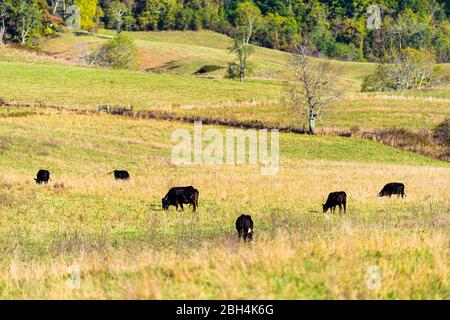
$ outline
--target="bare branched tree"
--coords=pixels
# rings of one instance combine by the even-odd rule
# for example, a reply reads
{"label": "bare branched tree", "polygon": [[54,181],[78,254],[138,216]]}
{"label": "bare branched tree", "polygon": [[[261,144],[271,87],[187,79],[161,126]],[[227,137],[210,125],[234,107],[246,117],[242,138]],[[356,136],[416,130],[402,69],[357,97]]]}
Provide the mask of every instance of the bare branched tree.
{"label": "bare branched tree", "polygon": [[336,85],[335,73],[330,63],[325,61],[313,61],[309,55],[307,47],[299,47],[296,54],[293,58],[292,67],[294,76],[293,80],[288,83],[288,101],[302,114],[306,114],[309,122],[309,134],[316,134],[316,120],[320,118],[322,114],[331,108],[334,102],[342,96],[343,90]]}

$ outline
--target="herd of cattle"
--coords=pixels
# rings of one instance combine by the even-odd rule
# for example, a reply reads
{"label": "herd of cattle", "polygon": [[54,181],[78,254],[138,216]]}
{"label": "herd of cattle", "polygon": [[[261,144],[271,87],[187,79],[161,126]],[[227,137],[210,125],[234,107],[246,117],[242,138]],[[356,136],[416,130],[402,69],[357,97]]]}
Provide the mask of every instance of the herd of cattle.
{"label": "herd of cattle", "polygon": [[[179,206],[184,211],[183,204],[187,204],[192,206],[194,212],[198,206],[199,191],[190,185],[186,187],[172,187],[162,199],[162,207],[164,211],[168,210],[170,206],[175,206],[177,211]],[[329,210],[334,213],[336,207],[339,207],[339,213],[341,213],[343,208],[346,214],[347,196],[344,191],[339,191],[337,192],[330,192],[326,201],[322,206],[324,214]],[[252,241],[253,237],[253,221],[250,215],[242,214],[236,221],[235,225],[238,233],[239,239],[243,238],[244,241]],[[379,193],[378,197],[397,195],[397,196],[402,198],[407,195],[404,193],[405,187],[403,183],[392,182],[385,185]],[[35,180],[37,184],[47,184],[50,179],[50,171],[40,169]],[[115,170],[107,174],[114,173],[115,180],[127,180],[131,177],[128,172],[124,170]]]}

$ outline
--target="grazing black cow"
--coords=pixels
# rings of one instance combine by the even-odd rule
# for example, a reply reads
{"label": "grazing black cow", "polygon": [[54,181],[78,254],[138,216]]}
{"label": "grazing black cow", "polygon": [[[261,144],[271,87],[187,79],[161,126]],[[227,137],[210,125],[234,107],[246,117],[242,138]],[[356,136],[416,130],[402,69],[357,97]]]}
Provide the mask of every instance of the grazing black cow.
{"label": "grazing black cow", "polygon": [[198,190],[191,186],[185,187],[175,187],[171,188],[162,200],[162,206],[163,210],[168,210],[169,206],[172,205],[176,207],[177,211],[179,205],[184,211],[183,204],[189,204],[193,206],[193,211],[195,212],[198,206],[198,202],[199,192]]}
{"label": "grazing black cow", "polygon": [[406,195],[404,191],[405,187],[403,183],[392,182],[387,184],[386,184],[380,192],[379,191],[378,197],[388,196],[391,197],[393,193],[394,194],[398,194],[397,195],[399,198],[401,195],[402,199]]}
{"label": "grazing black cow", "polygon": [[114,171],[107,173],[109,174],[114,173],[114,176],[116,180],[127,180],[131,177],[130,176],[128,172],[129,171],[121,170],[114,170]]}
{"label": "grazing black cow", "polygon": [[50,174],[48,170],[42,170],[42,169],[38,171],[37,174],[36,178],[34,178],[37,184],[43,184],[41,183],[47,184],[50,179]]}
{"label": "grazing black cow", "polygon": [[235,225],[238,232],[239,239],[240,241],[241,237],[244,239],[244,242],[248,241],[246,240],[252,241],[253,239],[253,232],[254,234],[253,227],[253,222],[251,216],[249,215],[242,214],[236,221]]}
{"label": "grazing black cow", "polygon": [[339,206],[339,213],[341,213],[342,207],[342,205],[344,209],[344,213],[346,213],[346,194],[343,190],[338,192],[332,192],[329,194],[325,204],[323,204],[323,211],[324,213],[329,209],[331,208],[331,210],[334,214],[335,210],[335,206]]}

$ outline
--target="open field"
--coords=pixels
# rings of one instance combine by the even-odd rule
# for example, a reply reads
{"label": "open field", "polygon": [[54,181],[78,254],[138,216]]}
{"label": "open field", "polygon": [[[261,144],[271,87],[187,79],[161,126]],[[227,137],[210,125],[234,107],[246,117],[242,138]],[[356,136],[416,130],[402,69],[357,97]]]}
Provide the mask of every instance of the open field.
{"label": "open field", "polygon": [[[437,125],[450,117],[450,99],[435,99],[405,98],[394,96],[379,96],[371,94],[363,94],[353,95],[349,94],[342,99],[334,106],[332,111],[326,114],[319,123],[322,128],[336,128],[345,129],[354,128],[367,129],[401,127],[417,130],[423,128],[432,129]],[[254,104],[250,103],[220,104],[177,106],[163,110],[171,115],[192,117],[199,116],[210,119],[219,119],[244,122],[255,120],[272,127],[308,128],[307,118],[288,104],[281,102]]]}
{"label": "open field", "polygon": [[[220,78],[224,76],[227,63],[234,60],[234,55],[227,50],[231,45],[231,39],[224,35],[208,31],[195,32],[189,31],[163,31],[159,32],[123,32],[135,40],[140,52],[138,63],[140,70],[176,75],[193,76],[202,66],[211,65],[224,68],[206,75]],[[110,30],[101,30],[96,34],[89,34],[85,32],[70,32],[44,42],[42,46],[42,51],[57,58],[72,62],[79,62],[80,51],[88,52],[102,43],[114,36],[115,32]],[[263,79],[273,79],[284,80],[289,74],[290,53],[259,47],[255,47],[255,51],[250,58],[253,70],[253,77]],[[350,90],[358,91],[363,77],[374,69],[375,65],[368,63],[330,61],[333,65],[340,70],[342,83]]]}
{"label": "open field", "polygon": [[[323,135],[280,134],[280,171],[274,176],[262,176],[257,165],[175,165],[171,162],[172,132],[181,128],[193,131],[192,123],[122,117],[82,112],[97,109],[98,103],[133,107],[134,112],[153,112],[174,117],[214,119],[226,122],[257,122],[266,126],[303,128],[305,120],[284,102],[284,80],[289,76],[288,53],[257,47],[251,59],[256,73],[245,84],[223,78],[224,69],[198,76],[192,75],[204,65],[225,66],[234,57],[228,52],[229,38],[212,32],[145,32],[128,33],[139,47],[139,68],[129,72],[80,65],[79,56],[112,37],[113,31],[102,31],[95,35],[82,32],[68,32],[42,42],[39,53],[21,51],[8,47],[0,47],[0,298],[183,299],[450,299],[450,163],[389,147],[374,141]],[[330,61],[340,72],[339,82],[345,86],[345,96],[320,123],[319,132],[358,131],[397,128],[429,132],[450,116],[450,88],[447,83],[434,89],[396,93],[359,93],[361,79],[375,68],[375,64]],[[189,207],[183,212],[161,211],[161,199],[171,186],[194,185],[200,192],[199,210],[193,214]],[[322,214],[322,204],[330,191],[346,190],[348,197],[348,214]],[[255,223],[255,241],[251,244],[238,243],[234,222],[241,213],[251,214]],[[376,198],[383,184],[392,181],[405,182],[407,198]],[[52,181],[47,185],[37,186],[33,179],[40,168],[50,170]],[[371,266],[381,269],[380,287],[371,289],[367,284]],[[133,178],[126,182],[117,182],[107,173],[114,169],[127,169]],[[80,288],[73,288],[75,275],[73,270],[79,270]],[[215,127],[223,133],[227,127]]]}
{"label": "open field", "polygon": [[[429,99],[431,100],[434,98],[441,99],[439,98],[446,99],[450,99],[450,83],[447,82],[435,87],[418,90],[405,91],[395,92],[385,92],[384,95],[395,96],[399,96],[409,98]],[[447,72],[447,74],[450,78],[450,64],[446,64],[444,68]]]}
{"label": "open field", "polygon": [[[316,137],[280,134],[280,172],[274,176],[261,176],[257,166],[193,165],[176,167],[170,163],[171,132],[177,128],[193,129],[191,125],[172,122],[93,115],[78,115],[39,108],[3,108],[0,119],[0,298],[221,298],[302,299],[319,298],[342,299],[449,299],[450,164],[363,140],[322,136]],[[198,212],[160,211],[161,198],[172,185],[191,185],[200,190],[200,206]],[[328,192],[346,189],[349,198],[348,215],[322,214],[321,205]],[[237,244],[234,221],[241,212],[251,214],[255,223],[255,241],[252,245]],[[397,180],[405,183],[407,198],[380,199],[375,196],[384,183]],[[367,286],[367,270],[372,264],[381,268],[381,287],[370,290]],[[32,179],[38,168],[47,168],[53,173],[49,186],[37,186]],[[115,168],[130,170],[132,178],[129,182],[116,182],[106,173]],[[80,268],[80,289],[73,289],[67,284],[72,266]],[[65,188],[54,188],[62,182]]]}
{"label": "open field", "polygon": [[2,79],[0,83],[0,96],[9,100],[14,100],[20,102],[40,102],[63,105],[70,107],[96,108],[98,103],[110,103],[124,105],[132,105],[139,109],[169,107],[173,105],[214,102],[218,103],[232,101],[249,101],[253,98],[264,99],[270,99],[278,95],[281,89],[281,83],[273,81],[252,80],[242,85],[238,81],[217,79],[205,79],[188,77],[164,75],[127,71],[117,71],[99,68],[88,68],[58,63],[42,62],[20,62],[0,61],[0,69],[2,73]]}
{"label": "open field", "polygon": [[[81,109],[95,109],[99,103],[127,106],[133,105],[134,110],[162,110],[175,115],[208,117],[214,119],[230,119],[238,121],[256,120],[267,125],[287,126],[301,128],[305,123],[304,118],[295,112],[283,102],[284,86],[281,81],[252,79],[243,84],[233,80],[200,78],[189,76],[181,76],[130,71],[117,71],[105,69],[83,67],[46,59],[39,56],[25,55],[23,61],[19,61],[3,51],[3,58],[0,62],[2,77],[0,84],[0,97],[19,103],[49,104]],[[442,87],[433,99],[434,91],[424,91],[422,96],[403,97],[391,94],[362,94],[347,92],[344,98],[336,106],[333,112],[324,117],[321,126],[327,128],[350,128],[355,126],[368,129],[398,127],[417,129],[424,128],[431,129],[450,116],[448,93],[448,87]]]}

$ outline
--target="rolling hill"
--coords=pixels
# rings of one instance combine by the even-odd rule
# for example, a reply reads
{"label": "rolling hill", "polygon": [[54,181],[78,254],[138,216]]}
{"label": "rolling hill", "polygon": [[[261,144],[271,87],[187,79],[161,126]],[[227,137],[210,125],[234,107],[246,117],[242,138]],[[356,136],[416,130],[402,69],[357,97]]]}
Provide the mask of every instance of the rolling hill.
{"label": "rolling hill", "polygon": [[[44,41],[38,53],[6,47],[0,49],[0,298],[9,299],[371,299],[448,299],[448,264],[450,177],[450,163],[352,136],[280,134],[280,167],[277,175],[261,176],[259,165],[190,164],[181,166],[173,163],[174,131],[192,132],[192,118],[202,118],[237,125],[243,122],[302,128],[305,119],[284,103],[284,81],[289,72],[289,54],[257,47],[253,57],[255,74],[244,84],[223,77],[224,69],[200,75],[194,75],[203,66],[225,67],[233,56],[228,52],[229,38],[212,32],[170,32],[128,33],[136,42],[140,50],[138,70],[122,71],[83,65],[78,57],[111,37],[110,31],[96,33],[68,32]],[[358,92],[361,79],[374,68],[373,64],[329,61],[341,70],[340,82],[346,89],[344,97],[319,125],[325,130],[371,130],[399,127],[414,131],[429,131],[450,116],[448,84],[428,91],[362,94]],[[198,211],[161,211],[161,199],[170,187],[193,184],[200,192]],[[250,245],[238,243],[234,222],[241,213],[251,214],[255,223],[255,241]],[[322,204],[330,191],[345,190],[348,196],[348,214],[322,213]],[[406,186],[406,199],[377,198],[384,183],[401,180]],[[115,116],[97,112],[98,103],[133,108],[135,117]],[[373,289],[367,285],[369,269],[376,267],[381,271],[381,287]],[[33,179],[38,169],[50,169],[52,179],[48,185],[36,185]],[[131,175],[130,181],[115,181],[108,171],[125,168]],[[232,126],[204,125],[203,130],[213,129],[223,136]],[[163,115],[173,120],[138,118],[139,113]]]}
{"label": "rolling hill", "polygon": [[[229,121],[258,121],[266,125],[302,128],[306,120],[284,103],[285,92],[283,82],[288,72],[289,53],[257,47],[252,59],[255,71],[254,77],[242,84],[234,80],[223,79],[224,69],[198,76],[193,75],[203,66],[211,65],[223,67],[234,57],[227,51],[230,39],[223,35],[207,31],[197,32],[136,32],[127,34],[135,39],[140,51],[140,70],[128,71],[117,71],[80,65],[79,56],[105,41],[114,34],[110,31],[102,31],[97,34],[82,32],[67,32],[43,42],[41,46],[42,54],[23,53],[16,50],[0,49],[0,65],[3,80],[0,84],[0,98],[18,103],[58,105],[70,108],[95,109],[99,103],[126,106],[133,106],[134,110],[152,110],[168,112],[174,116],[188,117],[197,116]],[[416,130],[422,128],[432,129],[450,116],[448,105],[450,101],[450,90],[448,85],[429,90],[395,93],[384,93],[362,94],[358,92],[362,77],[373,70],[374,64],[330,61],[340,72],[341,84],[346,88],[346,95],[336,106],[334,111],[323,118],[320,127],[348,129],[356,127],[366,130],[399,127]]]}
{"label": "rolling hill", "polygon": [[[123,32],[134,39],[140,51],[139,60],[139,70],[144,71],[150,71],[175,75],[192,76],[204,66],[215,66],[223,68],[206,75],[211,76],[223,77],[227,63],[234,60],[234,56],[228,49],[231,45],[231,39],[224,35],[209,31],[194,32],[190,31],[163,31],[159,32]],[[114,32],[110,30],[102,30],[96,34],[90,34],[82,31],[63,34],[58,37],[45,41],[42,45],[42,51],[52,56],[76,63],[80,62],[80,52],[85,53],[114,36]],[[284,80],[289,72],[290,53],[260,47],[256,47],[251,59],[253,70],[253,77],[263,79],[271,79]],[[341,79],[348,88],[358,91],[363,76],[371,72],[374,68],[373,64],[363,63],[332,61],[336,68],[339,68],[342,75]]]}

